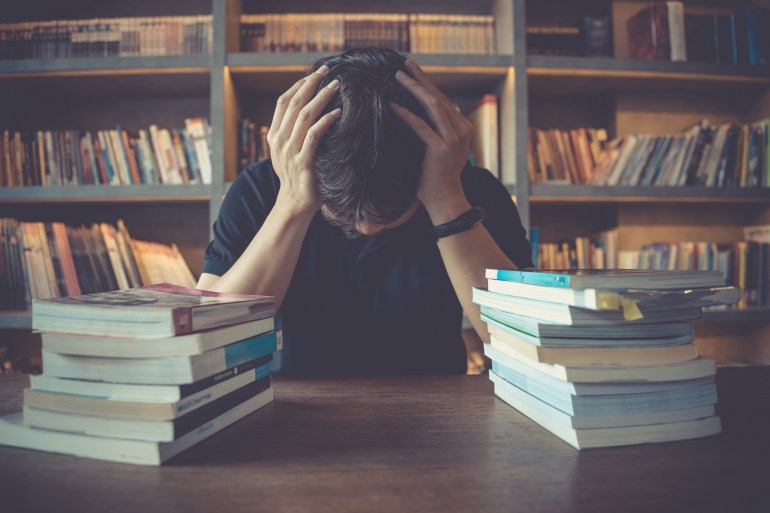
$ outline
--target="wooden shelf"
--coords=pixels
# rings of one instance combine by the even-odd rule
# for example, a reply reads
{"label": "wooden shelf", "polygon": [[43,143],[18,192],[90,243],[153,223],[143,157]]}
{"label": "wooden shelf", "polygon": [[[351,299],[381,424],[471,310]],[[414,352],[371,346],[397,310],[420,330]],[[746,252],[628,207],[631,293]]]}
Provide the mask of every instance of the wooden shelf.
{"label": "wooden shelf", "polygon": [[674,187],[636,186],[601,186],[579,185],[543,184],[531,184],[529,202],[534,203],[615,203],[619,202],[658,203],[766,203],[770,204],[770,188],[711,187],[695,186]]}
{"label": "wooden shelf", "polygon": [[0,330],[7,329],[12,329],[29,330],[32,326],[31,311],[5,311],[0,313]]}
{"label": "wooden shelf", "polygon": [[112,186],[98,185],[19,187],[0,187],[0,204],[9,203],[81,203],[85,202],[94,203],[167,203],[194,202],[208,202],[211,192],[211,185],[143,185],[132,185]]}
{"label": "wooden shelf", "polygon": [[60,96],[74,96],[127,97],[208,95],[210,85],[211,56],[198,56],[109,57],[50,59],[0,60],[0,90],[13,94],[54,94]]}
{"label": "wooden shelf", "polygon": [[770,86],[770,66],[729,65],[705,63],[635,60],[598,57],[537,56],[527,56],[527,72],[531,94],[594,94],[621,91],[688,89],[696,87],[698,91],[711,90],[760,91]]}
{"label": "wooden shelf", "polygon": [[[409,56],[429,73],[438,86],[449,94],[461,94],[467,92],[483,90],[494,90],[506,76],[512,65],[512,57],[505,55],[455,55],[433,54],[413,54]],[[301,77],[313,62],[329,54],[322,53],[232,53],[227,55],[227,64],[236,82],[254,92],[280,93]]]}
{"label": "wooden shelf", "polygon": [[705,323],[765,323],[770,322],[770,309],[766,308],[746,308],[742,309],[708,310],[703,311],[703,319],[698,322]]}

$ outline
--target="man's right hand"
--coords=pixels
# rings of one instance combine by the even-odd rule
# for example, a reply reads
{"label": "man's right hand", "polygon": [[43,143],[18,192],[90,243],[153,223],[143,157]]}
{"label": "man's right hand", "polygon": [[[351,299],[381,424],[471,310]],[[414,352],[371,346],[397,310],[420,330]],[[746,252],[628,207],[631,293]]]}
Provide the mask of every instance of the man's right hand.
{"label": "man's right hand", "polygon": [[270,147],[272,163],[281,184],[276,204],[293,209],[299,213],[314,214],[322,207],[318,196],[314,171],[314,158],[322,137],[341,116],[341,109],[336,109],[319,118],[320,114],[339,90],[339,80],[334,80],[313,96],[320,82],[329,71],[327,66],[321,66],[317,71],[300,80],[279,97],[267,138]]}

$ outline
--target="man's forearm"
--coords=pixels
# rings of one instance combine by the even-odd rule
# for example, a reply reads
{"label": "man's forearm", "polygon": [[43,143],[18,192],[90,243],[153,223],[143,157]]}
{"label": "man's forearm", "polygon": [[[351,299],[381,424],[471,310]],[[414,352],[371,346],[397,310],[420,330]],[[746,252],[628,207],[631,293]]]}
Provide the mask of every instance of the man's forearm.
{"label": "man's forearm", "polygon": [[[476,331],[484,342],[489,342],[489,335],[485,325],[480,318],[480,308],[472,302],[472,286],[486,287],[485,269],[490,268],[510,269],[516,267],[500,248],[483,225],[479,224],[473,228],[438,240],[438,248],[454,289],[466,314],[471,321]],[[446,200],[436,205],[426,206],[433,225],[443,224],[457,218],[472,206],[463,196]]]}
{"label": "man's forearm", "polygon": [[280,308],[291,280],[308,227],[314,216],[313,212],[297,210],[287,202],[278,201],[265,220],[263,225],[241,256],[229,270],[206,288],[213,291],[233,293],[270,295],[276,298],[276,309]]}

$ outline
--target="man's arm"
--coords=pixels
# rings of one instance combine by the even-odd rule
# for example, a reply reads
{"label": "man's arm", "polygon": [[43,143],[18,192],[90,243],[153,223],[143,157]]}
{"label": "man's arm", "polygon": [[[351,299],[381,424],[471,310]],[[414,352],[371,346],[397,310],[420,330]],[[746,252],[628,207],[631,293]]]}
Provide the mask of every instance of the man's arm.
{"label": "man's arm", "polygon": [[[472,124],[460,115],[448,99],[432,83],[416,64],[408,60],[407,65],[414,78],[399,71],[396,75],[398,81],[417,98],[428,114],[435,129],[431,128],[426,122],[400,105],[392,104],[393,109],[426,145],[425,156],[418,196],[426,209],[434,227],[454,220],[472,207],[465,195],[460,179],[460,175],[465,165],[472,133]],[[517,267],[500,248],[482,223],[470,229],[438,240],[438,247],[454,289],[462,306],[482,340],[488,342],[489,336],[486,326],[480,319],[480,308],[472,302],[472,286],[486,287],[485,272],[486,268],[512,269]]]}
{"label": "man's arm", "polygon": [[222,276],[203,273],[198,283],[198,288],[221,292],[270,295],[275,297],[277,310],[281,306],[293,274],[309,224],[320,208],[313,169],[314,156],[323,135],[340,118],[341,110],[337,109],[319,118],[320,114],[339,89],[339,81],[332,81],[314,97],[316,87],[329,68],[322,66],[318,71],[299,81],[279,98],[268,135],[273,165],[281,184],[275,204],[259,230],[238,259]]}

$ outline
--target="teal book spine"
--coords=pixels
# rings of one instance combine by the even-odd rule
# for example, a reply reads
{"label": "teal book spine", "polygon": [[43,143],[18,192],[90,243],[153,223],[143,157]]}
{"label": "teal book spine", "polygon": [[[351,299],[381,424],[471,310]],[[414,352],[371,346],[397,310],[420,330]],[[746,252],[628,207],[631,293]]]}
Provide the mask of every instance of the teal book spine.
{"label": "teal book spine", "polygon": [[227,368],[234,367],[277,351],[277,338],[275,331],[246,339],[241,341],[224,347],[225,362]]}
{"label": "teal book spine", "polygon": [[532,284],[536,285],[553,286],[569,288],[571,285],[570,275],[551,273],[546,273],[529,271],[509,270],[495,270],[496,275],[495,279],[505,281],[518,282]]}

